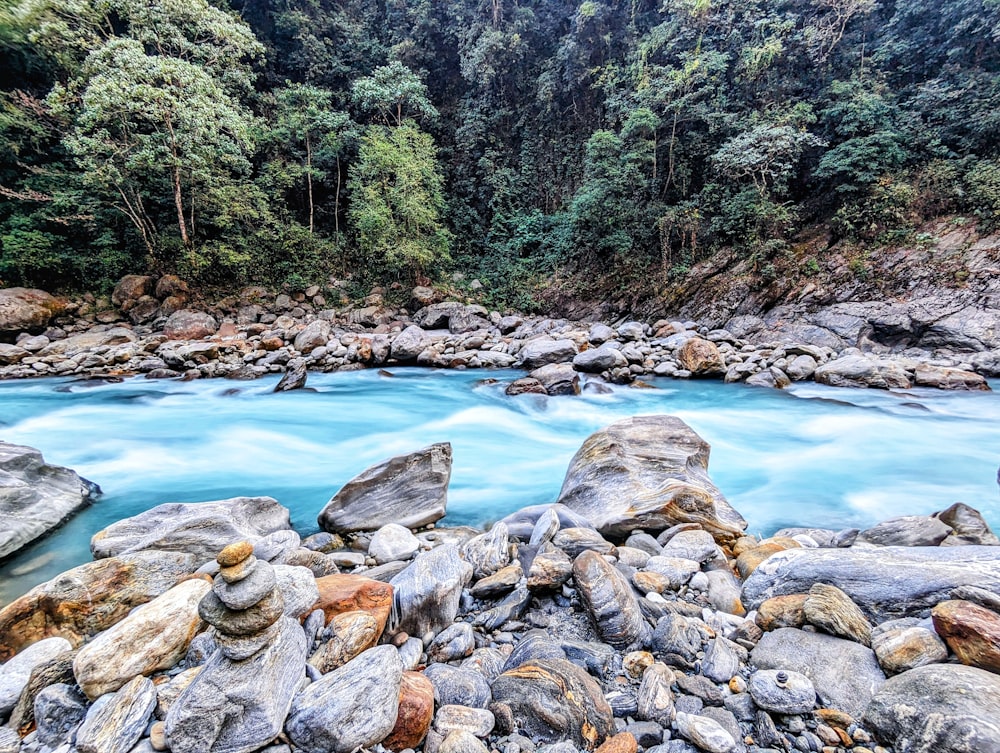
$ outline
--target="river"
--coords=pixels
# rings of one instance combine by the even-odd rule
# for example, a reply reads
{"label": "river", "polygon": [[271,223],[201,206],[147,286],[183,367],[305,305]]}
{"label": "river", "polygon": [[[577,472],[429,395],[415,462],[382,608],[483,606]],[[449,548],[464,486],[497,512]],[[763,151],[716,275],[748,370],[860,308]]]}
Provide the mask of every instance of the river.
{"label": "river", "polygon": [[203,501],[241,495],[271,495],[290,508],[294,527],[303,535],[316,531],[316,515],[342,484],[379,460],[445,440],[453,443],[454,461],[446,524],[485,524],[525,505],[555,501],[569,460],[588,434],[622,417],[669,412],[682,418],[712,445],[710,476],[749,523],[749,532],[766,535],[783,526],[864,527],[891,516],[935,512],[959,500],[980,509],[994,528],[1000,529],[1000,500],[996,482],[1000,451],[1000,398],[994,393],[950,393],[920,389],[903,392],[827,388],[809,382],[781,391],[710,381],[651,380],[655,389],[613,388],[612,393],[573,397],[505,396],[503,388],[514,372],[400,370],[391,377],[372,371],[309,375],[309,390],[273,394],[277,376],[249,383],[218,380],[184,382],[131,379],[117,383],[44,379],[0,383],[0,440],[39,447],[49,462],[71,467],[103,488],[104,496],[49,536],[0,564],[0,605],[64,570],[89,560],[89,537],[109,523],[167,501]]}

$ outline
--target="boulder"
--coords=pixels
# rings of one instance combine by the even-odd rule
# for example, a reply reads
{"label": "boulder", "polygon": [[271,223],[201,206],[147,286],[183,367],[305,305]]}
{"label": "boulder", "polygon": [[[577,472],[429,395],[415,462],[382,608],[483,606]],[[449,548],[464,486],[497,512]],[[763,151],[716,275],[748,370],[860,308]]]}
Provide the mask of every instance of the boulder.
{"label": "boulder", "polygon": [[377,643],[380,633],[376,619],[366,612],[357,611],[338,614],[333,617],[322,636],[325,640],[309,659],[309,664],[325,674],[344,665]]}
{"label": "boulder", "polygon": [[508,565],[511,559],[509,535],[509,530],[507,525],[501,521],[492,526],[489,531],[471,538],[460,547],[462,557],[472,565],[474,578],[481,579],[492,575]]}
{"label": "boulder", "polygon": [[38,666],[50,661],[57,656],[71,649],[69,642],[62,638],[52,637],[34,643],[0,666],[0,719],[5,718],[14,708],[23,690],[28,684],[32,671]]}
{"label": "boulder", "polygon": [[839,588],[821,583],[816,583],[811,587],[803,606],[804,617],[808,623],[830,634],[870,646],[872,627],[858,606]]}
{"label": "boulder", "polygon": [[375,618],[379,636],[384,631],[393,603],[393,586],[361,575],[347,574],[333,574],[315,579],[320,596],[313,609],[322,609],[327,624],[337,615],[357,611],[365,612]]}
{"label": "boulder", "polygon": [[538,380],[532,377],[523,377],[515,380],[508,385],[505,390],[505,394],[509,396],[515,396],[523,394],[533,394],[548,395],[547,391],[544,385]]}
{"label": "boulder", "polygon": [[400,751],[417,748],[424,739],[429,729],[434,716],[434,689],[430,681],[419,672],[404,672],[401,679],[397,717],[391,733],[381,742],[384,748],[394,751]]}
{"label": "boulder", "polygon": [[528,341],[522,348],[519,353],[522,368],[529,370],[535,369],[548,364],[571,362],[577,353],[576,344],[571,340],[557,340],[547,336],[543,336]]}
{"label": "boulder", "polygon": [[412,318],[416,325],[428,330],[432,330],[447,327],[451,315],[465,308],[464,304],[454,301],[437,302],[425,306],[414,313]]}
{"label": "boulder", "polygon": [[34,712],[38,741],[48,748],[56,748],[67,740],[70,733],[83,721],[87,711],[87,700],[72,685],[64,683],[54,683],[41,690],[36,697]]}
{"label": "boulder", "polygon": [[621,420],[589,436],[570,462],[558,502],[586,518],[604,535],[623,536],[636,529],[659,530],[681,523],[697,523],[720,541],[730,541],[741,535],[747,523],[728,503],[708,477],[709,445],[678,417],[661,415],[636,417]]}
{"label": "boulder", "polygon": [[40,451],[33,448],[0,441],[0,559],[15,552],[59,525],[72,514],[92,501],[101,492],[97,485],[80,477],[72,469],[46,464]]}
{"label": "boulder", "polygon": [[148,550],[183,552],[194,555],[199,564],[215,559],[218,552],[229,544],[246,539],[253,539],[290,528],[289,510],[270,497],[236,497],[231,499],[197,503],[168,503],[156,506],[138,515],[118,521],[95,534],[91,540],[91,550],[95,558],[111,557],[133,552]]}
{"label": "boulder", "polygon": [[135,678],[114,694],[106,696],[90,708],[82,725],[76,734],[75,747],[79,753],[128,753],[142,736],[156,704],[156,691],[152,681],[142,676]]}
{"label": "boulder", "polygon": [[106,693],[117,691],[137,675],[149,675],[157,671],[173,667],[185,654],[192,638],[203,626],[198,610],[198,602],[212,587],[206,580],[194,579],[183,582],[141,607],[82,647],[74,660],[74,674],[80,688],[92,700]]}
{"label": "boulder", "polygon": [[627,366],[628,362],[619,350],[609,347],[600,347],[586,350],[576,355],[572,361],[572,365],[575,370],[586,373],[599,373],[616,368]]}
{"label": "boulder", "polygon": [[141,275],[126,275],[117,283],[110,298],[113,304],[127,310],[137,301],[144,296],[149,296],[154,292],[156,285],[153,277]]}
{"label": "boulder", "polygon": [[21,288],[8,288],[0,290],[0,339],[5,335],[9,336],[25,331],[42,331],[51,320],[65,309],[65,302],[54,297],[42,290]]}
{"label": "boulder", "polygon": [[15,345],[0,342],[0,366],[13,365],[19,363],[22,359],[31,355],[30,351]]}
{"label": "boulder", "polygon": [[919,364],[916,368],[914,374],[914,382],[916,386],[929,387],[940,389],[951,390],[989,391],[991,390],[984,376],[974,372],[953,368],[934,366],[927,364]]}
{"label": "boulder", "polygon": [[439,443],[410,454],[397,456],[371,467],[350,481],[336,493],[320,513],[318,523],[323,530],[334,533],[376,530],[389,523],[396,523],[410,529],[423,527],[444,517],[452,463],[452,449],[450,443]]}
{"label": "boulder", "polygon": [[173,274],[166,274],[159,279],[156,284],[154,295],[161,300],[172,297],[179,298],[185,298],[189,292],[189,287],[186,281]]}
{"label": "boulder", "polygon": [[74,699],[70,705],[85,705],[87,701],[76,689],[72,667],[75,651],[67,650],[44,662],[37,664],[32,670],[26,684],[20,694],[8,720],[8,726],[18,731],[23,736],[29,733],[36,724],[36,700],[48,686],[72,683]]}
{"label": "boulder", "polygon": [[535,369],[529,374],[529,378],[537,380],[544,388],[546,393],[551,396],[566,395],[576,395],[580,394],[579,376],[572,365],[567,363],[551,363]]}
{"label": "boulder", "polygon": [[725,373],[725,362],[716,344],[704,339],[695,337],[687,340],[677,351],[677,359],[681,367],[691,372],[692,376],[717,376]]}
{"label": "boulder", "polygon": [[163,334],[170,340],[195,340],[214,335],[218,329],[218,324],[214,317],[206,313],[183,309],[170,315],[163,327]]}
{"label": "boulder", "polygon": [[578,666],[562,659],[540,659],[527,662],[500,675],[492,685],[494,704],[505,709],[505,715],[528,737],[550,743],[568,740],[578,747],[592,751],[614,733],[615,729],[612,711],[596,681]]}
{"label": "boulder", "polygon": [[419,325],[409,325],[392,340],[390,352],[392,358],[402,362],[414,361],[426,347],[429,342],[429,338],[427,334]]}
{"label": "boulder", "polygon": [[573,564],[573,576],[583,604],[589,612],[603,641],[621,650],[644,641],[650,629],[642,615],[638,602],[630,585],[623,575],[595,551],[585,551],[578,556]]}
{"label": "boulder", "polygon": [[427,666],[423,673],[426,679],[432,683],[434,699],[439,706],[455,706],[484,709],[489,705],[491,698],[490,684],[484,674],[472,668],[460,667],[445,664],[435,663]]}
{"label": "boulder", "polygon": [[930,665],[909,670],[890,679],[880,688],[864,711],[864,723],[880,739],[902,753],[1000,753],[1000,676],[977,668],[955,665]]}
{"label": "boulder", "polygon": [[978,510],[962,503],[956,503],[944,510],[933,515],[950,527],[951,532],[947,538],[941,542],[941,546],[950,546],[974,544],[992,546],[1000,546],[1000,540],[992,531]]}
{"label": "boulder", "polygon": [[426,641],[452,624],[457,616],[463,590],[471,581],[473,569],[469,563],[461,559],[458,548],[450,544],[446,544],[420,554],[413,563],[390,581],[394,591],[394,615],[398,615],[397,631],[402,631]]}
{"label": "boulder", "polygon": [[941,638],[934,631],[913,623],[919,623],[915,618],[882,623],[872,635],[872,647],[875,652],[880,665],[887,676],[895,675],[922,665],[944,662],[948,656],[948,650]]}
{"label": "boulder", "polygon": [[885,680],[874,653],[868,648],[860,644],[823,634],[807,632],[793,628],[782,628],[765,634],[751,653],[750,663],[762,670],[782,670],[800,673],[811,681],[819,701],[824,706],[834,708],[855,716],[859,715]]}
{"label": "boulder", "polygon": [[949,598],[951,590],[970,584],[1000,596],[1000,559],[994,546],[971,546],[957,547],[895,547],[828,549],[792,549],[774,554],[757,567],[743,585],[743,600],[748,608],[755,608],[773,596],[807,593],[814,583],[825,583],[839,587],[874,621],[879,622],[896,617],[925,616],[934,605]]}
{"label": "boulder", "polygon": [[7,660],[25,646],[50,636],[62,636],[77,646],[87,637],[97,634],[123,619],[134,607],[146,603],[169,589],[195,569],[196,561],[192,555],[172,552],[148,551],[122,555],[78,566],[35,588],[0,610],[0,660]]}
{"label": "boulder", "polygon": [[351,753],[359,748],[371,747],[385,739],[394,729],[398,716],[400,694],[404,667],[394,646],[385,645],[370,649],[348,663],[309,685],[296,697],[285,726],[286,733],[293,744],[304,753]]}
{"label": "boulder", "polygon": [[278,393],[287,392],[301,389],[305,387],[307,382],[308,377],[307,364],[305,358],[297,358],[289,362],[284,373],[279,381],[275,386],[273,392]]}
{"label": "boulder", "polygon": [[294,348],[301,353],[310,353],[314,348],[325,346],[330,337],[330,323],[322,319],[317,319],[310,323],[301,331],[297,334],[294,340]]}
{"label": "boulder", "polygon": [[69,357],[81,354],[88,354],[99,348],[121,345],[138,341],[138,338],[132,330],[122,327],[115,327],[102,331],[90,331],[75,335],[51,342],[35,354],[43,358],[54,356],[60,356]]}
{"label": "boulder", "polygon": [[936,605],[931,612],[935,630],[962,663],[1000,674],[1000,614],[968,601],[958,600],[949,600]]}
{"label": "boulder", "polygon": [[863,531],[858,535],[857,542],[885,546],[901,546],[905,547],[926,546],[938,546],[952,533],[951,527],[935,517],[915,515],[892,518]]}
{"label": "boulder", "polygon": [[395,523],[389,523],[378,529],[373,536],[369,544],[368,553],[379,564],[399,560],[409,560],[420,548],[420,542],[409,529]]}
{"label": "boulder", "polygon": [[884,389],[906,389],[910,387],[910,381],[904,369],[896,362],[885,360],[875,360],[862,355],[848,355],[818,366],[812,376],[817,383],[833,386],[856,387],[866,387]]}

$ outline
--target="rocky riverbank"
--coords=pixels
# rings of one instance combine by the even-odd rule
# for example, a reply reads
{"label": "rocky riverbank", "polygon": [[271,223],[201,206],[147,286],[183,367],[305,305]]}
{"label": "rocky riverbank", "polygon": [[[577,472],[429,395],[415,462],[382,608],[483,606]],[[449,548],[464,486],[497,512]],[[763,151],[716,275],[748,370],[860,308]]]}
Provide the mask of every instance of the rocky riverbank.
{"label": "rocky riverbank", "polygon": [[109,377],[143,374],[149,378],[225,377],[250,380],[272,373],[286,374],[279,389],[302,387],[309,371],[330,371],[412,365],[440,368],[521,368],[530,373],[511,386],[511,393],[573,394],[581,389],[581,381],[632,383],[647,377],[712,378],[776,388],[806,379],[829,385],[900,389],[919,386],[947,389],[988,390],[985,377],[1000,375],[1000,349],[970,349],[968,338],[939,338],[934,349],[908,348],[894,352],[859,336],[853,345],[811,337],[811,329],[777,321],[769,330],[759,321],[748,331],[746,318],[736,318],[721,329],[694,321],[626,321],[610,324],[504,314],[473,304],[441,300],[430,288],[414,288],[407,308],[388,307],[377,290],[359,306],[328,307],[327,294],[316,286],[301,292],[272,296],[257,287],[211,305],[193,301],[181,279],[130,276],[121,281],[106,306],[95,300],[62,301],[40,291],[0,290],[0,339],[0,379],[45,376]]}
{"label": "rocky riverbank", "polygon": [[112,525],[92,537],[94,560],[39,586],[0,612],[0,751],[15,753],[196,753],[352,753],[357,750],[438,753],[637,753],[775,753],[795,750],[822,753],[991,753],[1000,747],[1000,543],[976,511],[960,503],[931,516],[897,517],[866,530],[786,529],[763,541],[745,534],[747,523],[710,481],[707,444],[675,416],[654,416],[622,420],[591,436],[572,459],[557,503],[522,510],[484,530],[434,527],[445,511],[452,453],[445,443],[371,467],[334,495],[318,516],[322,532],[303,538],[291,528],[287,509],[267,497],[164,505]]}

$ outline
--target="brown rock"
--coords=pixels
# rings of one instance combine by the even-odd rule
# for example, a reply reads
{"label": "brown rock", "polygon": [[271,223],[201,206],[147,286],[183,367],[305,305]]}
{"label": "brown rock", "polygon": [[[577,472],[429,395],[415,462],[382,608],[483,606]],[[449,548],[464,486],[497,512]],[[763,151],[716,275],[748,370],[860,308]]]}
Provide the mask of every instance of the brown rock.
{"label": "brown rock", "polygon": [[595,753],[637,753],[638,747],[635,737],[630,732],[621,732],[609,738],[596,749]]}
{"label": "brown rock", "polygon": [[216,559],[217,563],[222,567],[231,567],[239,564],[245,560],[253,554],[253,547],[251,543],[247,541],[243,541],[230,544],[221,550]]}
{"label": "brown rock", "polygon": [[736,566],[741,578],[746,579],[762,562],[775,553],[792,548],[801,548],[800,544],[792,539],[782,538],[774,538],[760,542],[756,547],[743,549],[739,554],[736,560]]}
{"label": "brown rock", "polygon": [[212,316],[207,313],[189,310],[179,310],[172,314],[164,325],[163,334],[170,340],[195,340],[214,335],[218,328],[218,323]]}
{"label": "brown rock", "polygon": [[858,606],[840,589],[834,586],[816,582],[810,589],[809,594],[803,605],[803,611],[807,622],[830,634],[870,646],[872,626]]}
{"label": "brown rock", "polygon": [[912,626],[892,629],[879,628],[878,632],[872,632],[872,646],[880,665],[887,676],[895,675],[926,664],[944,662],[949,654],[941,638],[933,631],[919,626]]}
{"label": "brown rock", "polygon": [[756,623],[763,631],[770,631],[788,627],[799,628],[806,623],[804,607],[808,594],[794,594],[774,597],[764,601],[757,610]]}
{"label": "brown rock", "polygon": [[113,304],[127,310],[139,299],[152,293],[154,289],[154,277],[140,275],[127,275],[118,282],[112,293],[111,299]]}
{"label": "brown rock", "polygon": [[40,330],[47,326],[53,317],[61,313],[66,307],[66,301],[54,297],[42,290],[21,288],[9,288],[0,291],[0,333],[14,333]]}
{"label": "brown rock", "polygon": [[641,591],[647,594],[653,592],[661,594],[671,589],[671,581],[665,576],[656,572],[644,570],[640,570],[635,572],[632,578],[633,585]]}
{"label": "brown rock", "polygon": [[985,378],[977,373],[953,368],[934,366],[927,364],[919,364],[916,368],[914,375],[914,381],[915,385],[951,390],[990,391],[990,388]]}
{"label": "brown rock", "polygon": [[416,748],[423,741],[430,727],[434,714],[434,689],[432,684],[423,674],[416,672],[403,672],[399,696],[399,708],[396,723],[391,734],[381,743],[386,749],[397,751]]}
{"label": "brown rock", "polygon": [[1000,674],[1000,614],[987,609],[968,601],[950,600],[941,603],[932,609],[932,619],[936,631],[963,664],[974,666]]}
{"label": "brown rock", "polygon": [[510,383],[505,390],[505,395],[514,396],[524,394],[537,394],[546,395],[548,394],[543,384],[537,379],[530,377],[522,377]]}
{"label": "brown rock", "polygon": [[691,372],[693,376],[711,376],[725,374],[725,363],[717,346],[712,342],[699,338],[692,338],[683,344],[677,354],[677,359],[680,365]]}
{"label": "brown rock", "polygon": [[379,636],[383,632],[393,603],[393,589],[391,585],[358,575],[344,574],[334,574],[319,578],[315,581],[319,591],[319,599],[312,609],[323,609],[328,624],[336,614],[354,611],[361,611],[369,613],[376,619]]}
{"label": "brown rock", "polygon": [[355,611],[334,615],[327,629],[330,634],[329,638],[309,659],[309,663],[325,674],[336,669],[376,644],[381,633],[376,618],[367,612]]}
{"label": "brown rock", "polygon": [[155,296],[160,299],[164,299],[172,296],[182,298],[187,296],[189,292],[188,284],[176,275],[168,274],[163,276],[157,281],[155,289]]}

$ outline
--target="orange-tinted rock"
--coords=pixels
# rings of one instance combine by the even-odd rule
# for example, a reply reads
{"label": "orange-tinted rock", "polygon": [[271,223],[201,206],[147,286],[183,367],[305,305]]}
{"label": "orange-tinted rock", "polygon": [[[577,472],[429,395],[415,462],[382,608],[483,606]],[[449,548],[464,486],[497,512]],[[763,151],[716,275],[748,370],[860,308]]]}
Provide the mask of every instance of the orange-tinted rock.
{"label": "orange-tinted rock", "polygon": [[974,666],[1000,674],[1000,615],[990,610],[968,601],[951,600],[940,603],[932,609],[933,627],[963,664]]}
{"label": "orange-tinted rock", "polygon": [[393,589],[391,585],[359,575],[345,574],[334,574],[319,578],[315,581],[319,591],[319,598],[313,609],[319,608],[325,612],[327,624],[337,614],[354,611],[363,611],[372,615],[377,621],[379,636],[383,632],[390,613],[393,600]]}
{"label": "orange-tinted rock", "polygon": [[608,739],[598,747],[595,753],[636,753],[638,749],[637,741],[631,733],[627,732],[621,732]]}
{"label": "orange-tinted rock", "polygon": [[416,672],[403,672],[399,696],[399,708],[396,723],[391,733],[382,743],[386,749],[398,751],[416,747],[422,742],[430,727],[434,714],[434,689],[432,684],[423,674]]}
{"label": "orange-tinted rock", "polygon": [[794,594],[782,596],[773,597],[764,601],[757,610],[756,624],[763,630],[770,631],[786,627],[800,628],[806,621],[804,609],[808,594]]}
{"label": "orange-tinted rock", "polygon": [[683,344],[677,354],[677,359],[681,366],[689,371],[695,376],[719,375],[725,372],[725,365],[718,347],[712,342],[699,338],[692,338]]}
{"label": "orange-tinted rock", "polygon": [[242,562],[253,554],[253,547],[251,543],[247,541],[240,541],[228,545],[221,550],[216,559],[219,565],[223,567],[229,567],[234,566]]}
{"label": "orange-tinted rock", "polygon": [[791,539],[782,537],[769,539],[761,542],[755,547],[743,550],[736,559],[736,567],[741,577],[745,579],[764,561],[773,554],[792,548],[800,548],[801,544]]}

